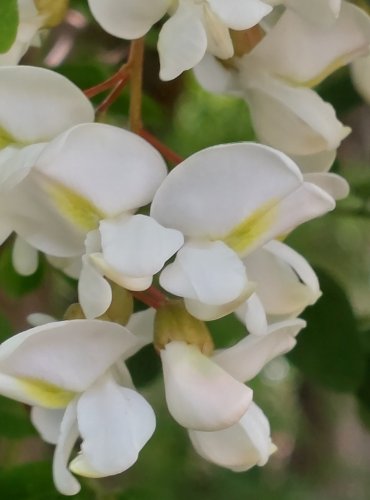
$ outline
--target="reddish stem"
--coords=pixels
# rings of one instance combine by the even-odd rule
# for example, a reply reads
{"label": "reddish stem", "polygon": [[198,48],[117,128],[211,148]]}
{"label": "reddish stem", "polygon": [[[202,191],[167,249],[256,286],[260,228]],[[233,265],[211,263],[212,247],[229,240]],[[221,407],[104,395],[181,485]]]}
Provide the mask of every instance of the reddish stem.
{"label": "reddish stem", "polygon": [[117,99],[120,95],[123,89],[127,83],[129,79],[129,75],[127,74],[117,83],[113,89],[109,94],[96,109],[96,113],[97,115],[102,113],[106,111]]}
{"label": "reddish stem", "polygon": [[182,162],[183,158],[169,148],[153,135],[145,129],[141,129],[138,134],[151,144],[170,162],[176,165]]}
{"label": "reddish stem", "polygon": [[84,90],[84,94],[89,98],[91,98],[111,88],[122,81],[123,79],[127,81],[129,74],[129,64],[125,63],[113,76],[106,80],[88,89]]}
{"label": "reddish stem", "polygon": [[132,294],[136,299],[152,308],[157,309],[161,308],[167,301],[169,299],[162,292],[153,286],[144,291],[140,292],[132,292]]}

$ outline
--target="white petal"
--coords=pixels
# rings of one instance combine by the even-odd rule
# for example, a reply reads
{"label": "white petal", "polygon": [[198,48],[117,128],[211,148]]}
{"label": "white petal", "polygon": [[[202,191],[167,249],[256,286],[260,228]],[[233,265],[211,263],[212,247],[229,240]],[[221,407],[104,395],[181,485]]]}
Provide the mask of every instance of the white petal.
{"label": "white petal", "polygon": [[[78,402],[78,423],[81,436],[83,440],[81,447],[82,454],[86,462],[97,472],[104,476],[120,473],[133,465],[138,458],[138,454],[154,432],[155,426],[155,416],[151,407],[139,393],[130,389],[121,387],[114,382],[112,378],[107,376],[103,378],[86,391],[80,398]],[[70,466],[74,472],[79,473],[73,461]]]}
{"label": "white petal", "polygon": [[230,33],[228,28],[214,11],[205,4],[203,10],[203,25],[206,31],[207,39],[207,51],[220,59],[228,59],[232,57],[234,53],[233,45]]}
{"label": "white petal", "polygon": [[247,92],[247,100],[249,104],[255,129],[260,141],[283,151],[290,155],[304,155],[320,153],[324,151],[336,149],[340,143],[348,134],[350,130],[337,119],[334,108],[319,97],[317,93],[310,89],[292,86],[273,78],[261,76],[250,83]]}
{"label": "white petal", "polygon": [[37,162],[37,171],[42,174],[51,182],[59,184],[61,188],[66,188],[86,200],[101,214],[114,217],[125,211],[132,211],[150,202],[156,190],[166,175],[166,166],[161,156],[151,145],[137,135],[117,127],[99,123],[76,126],[58,137],[45,148]]}
{"label": "white petal", "polygon": [[78,284],[78,295],[81,306],[86,318],[91,319],[101,316],[106,311],[110,305],[112,300],[112,292],[111,287],[108,282],[95,267],[87,254],[82,259],[82,268]]}
{"label": "white petal", "polygon": [[58,212],[57,208],[52,202],[49,195],[41,188],[32,173],[10,192],[3,195],[1,200],[2,210],[7,217],[7,222],[15,232],[16,232],[32,246],[42,251],[47,254],[62,257],[70,257],[83,254],[84,248],[85,231],[75,226],[67,220]]}
{"label": "white petal", "polygon": [[329,25],[334,22],[338,18],[342,2],[342,0],[310,0],[308,3],[307,0],[283,0],[283,3],[288,7],[296,11],[296,13],[313,23],[319,23],[325,25]]}
{"label": "white petal", "polygon": [[62,421],[66,410],[58,410],[47,409],[35,406],[31,411],[31,419],[32,423],[35,427],[41,436],[43,440],[51,444],[56,445],[58,441],[61,429]]}
{"label": "white petal", "polygon": [[231,92],[238,95],[238,90],[239,84],[237,78],[237,73],[231,69],[226,69],[215,57],[210,54],[206,53],[200,63],[193,68],[193,70],[197,80],[204,89],[210,92],[219,93]]}
{"label": "white petal", "polygon": [[58,321],[55,317],[48,314],[42,313],[32,313],[27,316],[27,322],[33,327],[40,326],[49,323]]}
{"label": "white petal", "polygon": [[257,284],[257,293],[266,313],[273,316],[297,316],[308,305],[313,304],[321,295],[319,284],[315,273],[309,264],[302,256],[286,245],[276,240],[268,243],[262,248],[249,255],[244,259],[249,275]]}
{"label": "white petal", "polygon": [[317,173],[308,173],[304,175],[305,181],[310,182],[318,186],[326,192],[336,200],[339,200],[347,197],[349,193],[350,189],[348,182],[342,177],[333,173],[319,172]]}
{"label": "white petal", "polygon": [[165,384],[166,399],[169,410],[174,419],[183,426],[190,429],[209,431],[222,429],[231,425],[240,419],[250,404],[252,396],[252,392],[249,388],[238,382],[227,373],[205,356],[194,346],[179,342],[170,342],[161,353]]}
{"label": "white petal", "polygon": [[369,84],[370,78],[370,55],[356,59],[352,64],[350,68],[353,83],[356,89],[362,97],[367,103],[370,103],[370,88]]}
{"label": "white petal", "polygon": [[247,300],[246,305],[245,320],[246,326],[250,334],[257,335],[263,335],[267,333],[267,320],[265,311],[262,303],[256,292]]}
{"label": "white petal", "polygon": [[39,260],[38,259],[38,254],[37,250],[30,245],[23,239],[19,236],[17,236],[14,243],[12,254],[12,262],[15,269],[18,273],[24,276],[28,276],[34,274],[37,269]]}
{"label": "white petal", "polygon": [[161,286],[172,293],[179,296],[197,300],[210,305],[224,305],[237,299],[245,290],[247,282],[244,266],[238,256],[222,242],[218,241],[210,243],[203,243],[189,242],[179,251],[173,264],[168,265],[162,272],[160,278]]}
{"label": "white petal", "polygon": [[296,162],[300,169],[303,174],[309,173],[320,172],[324,172],[329,171],[335,160],[336,156],[336,149],[331,151],[323,151],[319,153],[311,155],[291,155],[292,159]]}
{"label": "white petal", "polygon": [[81,123],[94,121],[94,111],[90,102],[80,89],[63,76],[53,71],[33,66],[11,66],[9,67],[0,67],[0,94],[2,99],[0,109],[0,129],[4,130],[15,142],[26,143],[45,142],[72,126]]}
{"label": "white petal", "polygon": [[243,471],[247,470],[255,465],[264,465],[267,461],[272,449],[272,444],[270,436],[270,427],[267,419],[259,407],[252,402],[246,413],[239,422],[226,429],[214,432],[208,432],[190,431],[189,435],[193,445],[198,453],[205,459],[223,467],[238,471]]}
{"label": "white petal", "polygon": [[9,191],[22,181],[28,174],[30,170],[34,165],[39,155],[45,146],[44,142],[27,146],[19,149],[13,146],[6,147],[0,151],[0,191]]}
{"label": "white petal", "polygon": [[[138,351],[142,347],[149,344],[153,342],[154,332],[154,320],[156,312],[154,309],[151,308],[144,311],[141,311],[133,314],[127,324],[127,329],[136,336],[138,341],[137,348]],[[130,357],[127,354],[126,352],[126,357]]]}
{"label": "white petal", "polygon": [[297,166],[285,155],[266,146],[252,143],[241,143],[215,146],[194,154],[171,171],[158,190],[152,202],[151,215],[164,226],[178,229],[187,236],[217,240],[228,234],[238,225],[244,223],[250,217],[256,217],[256,213],[275,203],[297,188],[302,182],[302,176]]}
{"label": "white petal", "polygon": [[271,12],[272,8],[267,3],[260,0],[208,0],[209,5],[225,24],[228,27],[235,30],[241,30],[251,28],[260,22],[262,18]]}
{"label": "white petal", "polygon": [[15,377],[20,377],[31,381],[47,383],[68,391],[81,392],[89,386],[129,349],[136,345],[137,339],[125,328],[118,324],[96,320],[75,320],[71,321],[64,321],[40,326],[19,334],[9,339],[0,346],[0,369],[2,373]]}
{"label": "white petal", "polygon": [[94,17],[103,28],[107,32],[117,37],[125,39],[136,39],[141,37],[147,33],[152,26],[164,16],[171,3],[171,0],[150,0],[149,4],[146,0],[104,0],[104,3],[100,0],[88,0],[88,3]]}
{"label": "white petal", "polygon": [[298,333],[306,324],[303,320],[296,319],[274,324],[269,327],[266,335],[261,336],[249,335],[232,347],[216,352],[212,359],[236,379],[244,382],[249,380],[256,376],[267,363],[277,356],[285,353],[291,350],[296,343],[294,338]]}
{"label": "white petal", "polygon": [[179,231],[165,228],[156,222],[153,218],[143,215],[137,215],[129,217],[125,215],[114,219],[103,220],[100,224],[100,229],[103,255],[108,265],[115,269],[121,274],[131,277],[151,277],[162,269],[166,261],[183,245],[184,237]]}
{"label": "white petal", "polygon": [[367,52],[370,39],[370,24],[369,17],[363,10],[344,0],[337,20],[329,26],[323,26],[318,23],[313,23],[296,14],[292,10],[288,9],[269,33],[256,47],[252,53],[254,58],[268,71],[289,81],[312,86],[318,83],[329,74],[339,67],[345,65],[360,55]]}
{"label": "white petal", "polygon": [[80,490],[80,484],[69,471],[67,467],[68,460],[79,435],[77,426],[76,399],[66,409],[61,425],[60,434],[54,454],[53,467],[53,477],[55,485],[59,492],[65,495],[76,495]]}
{"label": "white petal", "polygon": [[190,69],[200,62],[206,51],[207,45],[207,38],[205,30],[200,18],[200,10],[192,6],[188,6],[184,3],[181,3],[175,13],[163,26],[160,32],[158,42],[158,50],[160,58],[160,78],[163,80],[170,80],[175,78],[180,75],[183,71]]}

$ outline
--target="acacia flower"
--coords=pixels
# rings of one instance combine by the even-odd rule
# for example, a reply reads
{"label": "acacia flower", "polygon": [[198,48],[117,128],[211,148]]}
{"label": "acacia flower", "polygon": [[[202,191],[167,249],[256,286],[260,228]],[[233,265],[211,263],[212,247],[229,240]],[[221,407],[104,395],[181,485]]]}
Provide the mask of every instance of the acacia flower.
{"label": "acacia flower", "polygon": [[110,0],[102,2],[101,0],[89,0],[89,6],[95,18],[108,33],[126,39],[136,39],[146,34],[155,22],[159,20],[168,12],[170,16],[161,29],[158,42],[158,50],[161,64],[160,77],[164,80],[170,80],[176,77],[184,71],[193,67],[201,60],[207,51],[222,59],[226,59],[232,56],[234,52],[229,29],[240,30],[246,29],[255,25],[272,10],[266,1],[260,0]]}
{"label": "acacia flower", "polygon": [[334,199],[317,186],[304,181],[298,167],[285,155],[266,146],[252,143],[241,143],[216,146],[206,149],[188,158],[168,175],[155,194],[151,208],[151,215],[163,226],[179,230],[185,235],[185,244],[178,252],[173,263],[167,265],[160,275],[161,286],[175,295],[185,298],[185,303],[190,313],[203,320],[216,319],[236,309],[254,290],[254,285],[248,281],[247,270],[242,259],[269,241],[290,231],[303,222],[318,216],[334,208]]}
{"label": "acacia flower", "polygon": [[82,440],[80,451],[69,465],[69,469],[76,474],[89,477],[102,477],[122,472],[131,466],[137,459],[139,452],[151,436],[155,427],[155,416],[150,406],[139,393],[134,390],[131,379],[123,361],[141,346],[140,340],[126,328],[117,324],[95,320],[73,320],[46,324],[21,333],[5,341],[0,347],[0,394],[33,406],[31,417],[34,424],[46,441],[56,445],[53,466],[54,483],[60,492],[67,495],[75,495],[81,487],[67,467],[73,448],[79,436]]}
{"label": "acacia flower", "polygon": [[334,160],[336,149],[350,131],[349,127],[344,127],[338,119],[332,106],[324,101],[311,87],[315,86],[336,69],[352,61],[362,54],[367,53],[370,42],[370,27],[369,16],[355,6],[345,1],[335,22],[326,26],[315,24],[300,16],[290,9],[286,10],[276,23],[250,52],[235,60],[226,68],[208,54],[196,69],[196,75],[201,84],[208,90],[216,92],[229,92],[243,97],[249,105],[254,128],[259,140],[284,152],[295,159],[305,172],[315,174],[317,182],[326,183],[336,197],[344,197],[348,192],[348,187],[332,174],[321,174],[328,170]]}
{"label": "acacia flower", "polygon": [[155,149],[140,137],[123,129],[103,124],[83,124],[72,128],[52,141],[44,148],[30,174],[3,200],[5,221],[30,245],[54,257],[82,259],[82,268],[79,272],[79,300],[87,317],[93,318],[102,315],[111,302],[111,289],[104,276],[131,290],[143,290],[150,286],[153,275],[162,269],[164,264],[183,244],[183,236],[179,231],[162,227],[157,221],[148,216],[140,214],[134,215],[139,208],[150,203],[155,191],[166,176],[166,166],[163,159]]}

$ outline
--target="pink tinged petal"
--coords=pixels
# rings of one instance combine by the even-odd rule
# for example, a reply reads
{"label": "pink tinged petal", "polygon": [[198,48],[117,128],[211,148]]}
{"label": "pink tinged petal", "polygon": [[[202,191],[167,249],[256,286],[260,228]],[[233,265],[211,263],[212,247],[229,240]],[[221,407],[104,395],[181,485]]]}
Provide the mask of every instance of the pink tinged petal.
{"label": "pink tinged petal", "polygon": [[52,183],[56,183],[86,199],[96,209],[99,214],[113,217],[125,211],[132,211],[150,202],[156,190],[165,177],[167,170],[164,161],[157,151],[148,143],[137,135],[114,126],[96,123],[77,126],[58,137],[47,146],[37,161],[37,171]]}
{"label": "pink tinged petal", "polygon": [[306,324],[304,320],[297,319],[293,320],[289,320],[269,326],[267,334],[262,336],[249,335],[233,346],[229,348],[216,352],[212,359],[216,363],[229,373],[236,379],[243,382],[248,381],[255,377],[262,369],[266,364],[274,358],[291,350],[296,345],[295,337]]}
{"label": "pink tinged petal", "polygon": [[271,12],[272,8],[266,2],[259,0],[208,0],[210,7],[218,16],[227,27],[236,30],[241,30],[251,28],[260,22],[262,18]]}
{"label": "pink tinged petal", "polygon": [[79,123],[90,122],[94,121],[94,108],[80,89],[63,76],[53,71],[32,66],[11,66],[9,67],[0,67],[0,94],[2,103],[0,107],[0,128],[6,131],[7,135],[14,138],[14,142],[26,143],[45,142],[67,129]]}
{"label": "pink tinged petal", "polygon": [[244,261],[250,276],[257,284],[256,292],[267,314],[273,316],[288,317],[298,315],[306,306],[314,303],[321,295],[318,279],[312,268],[304,258],[286,245],[278,241],[271,241],[262,248],[247,256]]}
{"label": "pink tinged petal", "polygon": [[304,175],[305,181],[312,183],[318,186],[326,192],[336,200],[344,199],[349,195],[350,189],[348,182],[342,177],[336,174],[323,172],[317,173],[309,173]]}
{"label": "pink tinged petal", "polygon": [[158,49],[160,60],[160,78],[165,81],[174,79],[184,71],[193,68],[203,57],[207,48],[207,37],[205,29],[200,18],[201,12],[196,6],[188,6],[181,3],[175,13],[163,26],[160,32],[158,42]]}
{"label": "pink tinged petal", "polygon": [[112,291],[109,283],[95,267],[89,256],[85,255],[82,259],[82,268],[78,283],[78,297],[83,311],[87,319],[92,319],[100,316],[107,310],[111,303],[112,299]]}
{"label": "pink tinged petal", "polygon": [[[86,464],[90,465],[94,471],[103,476],[117,474],[131,467],[136,461],[140,451],[153,434],[155,427],[155,416],[151,407],[140,394],[133,390],[119,386],[111,377],[107,376],[102,378],[91,387],[79,398],[77,411],[78,415],[78,425],[82,439],[81,452]],[[73,471],[79,474],[78,463],[72,462],[70,466]]]}
{"label": "pink tinged petal", "polygon": [[317,93],[310,89],[294,87],[276,79],[263,76],[250,82],[247,92],[247,102],[249,103],[255,130],[260,141],[282,150],[290,155],[300,155],[317,154],[327,150],[335,150],[349,133],[350,129],[346,127],[337,119],[334,108],[330,104],[323,101]]}
{"label": "pink tinged petal", "polygon": [[12,254],[12,262],[15,269],[18,273],[24,276],[29,276],[35,273],[37,269],[39,260],[38,257],[38,251],[30,245],[23,239],[19,236],[17,236],[14,243]]}
{"label": "pink tinged petal", "polygon": [[253,293],[247,301],[245,307],[245,323],[248,330],[250,334],[257,335],[266,335],[268,327],[266,315],[263,304],[260,299],[257,293]]}
{"label": "pink tinged petal", "polygon": [[48,443],[56,445],[58,442],[60,434],[62,421],[66,410],[59,410],[47,409],[40,407],[34,406],[31,411],[31,419],[32,423],[39,433],[44,441]]}
{"label": "pink tinged petal", "polygon": [[245,471],[256,465],[264,466],[270,455],[273,448],[270,435],[270,427],[267,419],[260,408],[252,402],[248,409],[239,422],[226,429],[214,432],[209,432],[189,431],[189,435],[193,445],[196,450],[203,458],[220,466],[236,471]]}
{"label": "pink tinged petal", "polygon": [[312,86],[318,83],[336,69],[347,64],[360,55],[367,52],[370,39],[370,23],[369,16],[361,9],[347,2],[342,2],[342,7],[336,21],[329,26],[321,26],[308,21],[288,9],[283,15],[275,26],[252,52],[253,59],[266,69],[269,73],[283,78],[291,82]]}
{"label": "pink tinged petal", "polygon": [[203,243],[189,242],[179,251],[173,264],[168,265],[162,272],[160,278],[161,286],[172,293],[179,296],[197,300],[206,304],[217,306],[226,304],[235,300],[243,293],[247,285],[247,279],[244,266],[237,254],[222,242],[218,241],[210,243]]}
{"label": "pink tinged petal", "polygon": [[231,425],[238,421],[245,412],[251,402],[252,392],[248,387],[238,382],[210,359],[205,356],[194,346],[179,342],[170,342],[161,353],[164,375],[166,399],[169,411],[175,420],[181,425],[189,429],[211,431],[222,429]]}
{"label": "pink tinged petal", "polygon": [[0,348],[0,369],[3,374],[52,385],[68,391],[81,392],[87,388],[126,352],[136,345],[137,339],[125,328],[117,324],[96,320],[73,320],[43,325],[21,333],[3,343]]}
{"label": "pink tinged petal", "polygon": [[115,269],[121,274],[131,277],[151,277],[162,269],[166,261],[183,245],[184,237],[179,231],[163,227],[153,218],[143,215],[137,215],[129,217],[125,215],[114,219],[101,220],[100,229],[103,256],[109,266]]}
{"label": "pink tinged petal", "polygon": [[104,3],[100,0],[88,0],[89,6],[94,17],[104,30],[117,37],[130,40],[139,38],[145,35],[153,25],[163,17],[171,4],[171,0],[150,0],[149,4],[146,0],[104,0]]}
{"label": "pink tinged petal", "polygon": [[63,494],[69,496],[77,494],[81,488],[79,483],[70,472],[67,467],[70,455],[77,440],[79,435],[77,424],[76,399],[69,404],[66,410],[62,421],[57,445],[54,453],[53,466],[53,475],[54,483],[58,491]]}
{"label": "pink tinged petal", "polygon": [[302,176],[297,166],[284,154],[263,145],[251,143],[238,143],[211,147],[192,155],[170,172],[157,191],[152,203],[151,214],[162,225],[177,229],[187,236],[217,240],[227,235],[237,226],[256,213],[277,202],[302,185]]}

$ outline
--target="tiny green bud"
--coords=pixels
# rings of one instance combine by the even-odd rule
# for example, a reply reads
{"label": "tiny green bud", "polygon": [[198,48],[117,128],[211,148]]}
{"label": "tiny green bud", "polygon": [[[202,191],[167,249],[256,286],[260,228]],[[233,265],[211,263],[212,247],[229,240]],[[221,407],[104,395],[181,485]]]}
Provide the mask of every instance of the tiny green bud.
{"label": "tiny green bud", "polygon": [[182,341],[198,347],[202,353],[208,356],[212,354],[214,347],[213,341],[209,331],[205,323],[195,318],[186,310],[183,302],[178,300],[168,302],[163,306],[157,310],[154,325],[154,344],[157,350],[163,349],[168,342],[175,341]]}
{"label": "tiny green bud", "polygon": [[34,0],[34,3],[40,15],[44,16],[45,20],[43,26],[46,28],[50,28],[55,26],[61,23],[64,18],[69,5],[69,0]]}

